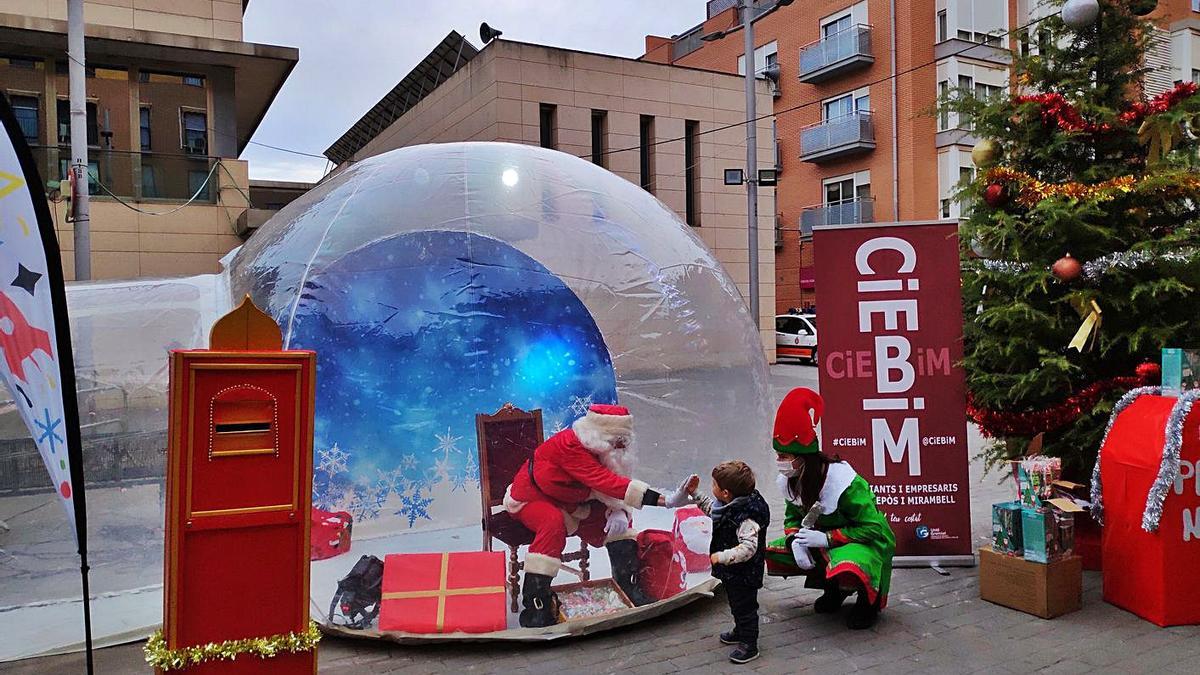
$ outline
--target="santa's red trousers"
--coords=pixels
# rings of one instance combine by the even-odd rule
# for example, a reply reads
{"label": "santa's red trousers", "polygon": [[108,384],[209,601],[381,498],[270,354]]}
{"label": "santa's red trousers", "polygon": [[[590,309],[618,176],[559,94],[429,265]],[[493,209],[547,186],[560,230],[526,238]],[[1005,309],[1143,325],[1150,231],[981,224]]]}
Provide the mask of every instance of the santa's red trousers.
{"label": "santa's red trousers", "polygon": [[600,547],[606,543],[607,535],[604,530],[607,521],[606,508],[601,502],[595,500],[586,503],[591,507],[590,512],[580,523],[574,532],[568,533],[563,510],[551,502],[538,500],[527,503],[513,516],[536,535],[528,551],[561,560],[568,536],[577,536],[589,546]]}

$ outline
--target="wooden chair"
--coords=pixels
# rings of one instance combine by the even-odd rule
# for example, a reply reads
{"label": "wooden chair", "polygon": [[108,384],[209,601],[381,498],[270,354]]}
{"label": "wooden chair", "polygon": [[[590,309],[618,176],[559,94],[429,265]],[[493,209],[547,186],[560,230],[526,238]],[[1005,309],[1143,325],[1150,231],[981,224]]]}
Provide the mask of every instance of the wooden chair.
{"label": "wooden chair", "polygon": [[[544,440],[541,409],[526,412],[507,403],[494,414],[476,414],[476,421],[479,458],[482,511],[483,550],[492,551],[492,539],[497,539],[509,548],[509,573],[508,578],[512,612],[519,611],[520,573],[524,566],[518,556],[519,548],[533,543],[534,534],[502,507],[505,491],[524,462],[533,456],[534,451]],[[577,569],[564,564],[563,569],[580,577],[583,582],[589,580],[589,549],[581,540],[579,550],[563,554],[563,563],[579,561]]]}

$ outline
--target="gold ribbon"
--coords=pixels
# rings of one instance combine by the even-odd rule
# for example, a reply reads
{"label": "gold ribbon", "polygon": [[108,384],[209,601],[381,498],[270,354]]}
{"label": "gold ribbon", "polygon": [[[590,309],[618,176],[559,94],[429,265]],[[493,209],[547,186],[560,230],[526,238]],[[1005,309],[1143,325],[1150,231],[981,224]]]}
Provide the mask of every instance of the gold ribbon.
{"label": "gold ribbon", "polygon": [[435,590],[386,592],[382,594],[382,600],[398,600],[437,597],[438,601],[436,619],[436,631],[442,633],[444,628],[446,598],[453,596],[484,595],[505,592],[505,586],[493,586],[452,589],[447,588],[448,580],[448,568],[450,553],[442,553],[439,578],[439,587]]}
{"label": "gold ribbon", "polygon": [[1093,345],[1098,336],[1103,312],[1095,300],[1090,300],[1090,308],[1080,327],[1068,345],[1068,349],[1074,349],[1081,353],[1090,348],[1089,337]]}

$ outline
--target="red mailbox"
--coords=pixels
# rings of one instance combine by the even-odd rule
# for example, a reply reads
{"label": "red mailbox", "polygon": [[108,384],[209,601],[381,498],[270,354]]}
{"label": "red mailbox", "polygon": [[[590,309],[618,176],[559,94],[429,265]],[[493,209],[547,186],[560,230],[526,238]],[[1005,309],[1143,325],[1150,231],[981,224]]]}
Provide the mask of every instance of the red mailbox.
{"label": "red mailbox", "polygon": [[[161,645],[187,673],[315,673],[316,657],[309,620],[309,537],[311,501],[315,352],[283,349],[279,326],[248,299],[213,326],[209,350],[176,350],[170,356],[170,406],[167,484],[164,625]],[[210,645],[207,658],[193,647]]]}

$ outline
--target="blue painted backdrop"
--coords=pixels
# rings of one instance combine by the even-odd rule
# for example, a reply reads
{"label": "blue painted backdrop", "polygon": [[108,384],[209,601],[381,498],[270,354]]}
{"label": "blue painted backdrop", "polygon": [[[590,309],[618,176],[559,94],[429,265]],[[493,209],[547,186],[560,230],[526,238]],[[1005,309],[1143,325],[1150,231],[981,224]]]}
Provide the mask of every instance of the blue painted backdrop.
{"label": "blue painted backdrop", "polygon": [[547,437],[585,413],[587,403],[616,401],[615,377],[608,351],[590,314],[569,288],[537,262],[503,242],[470,233],[433,231],[399,235],[356,250],[309,278],[297,308],[290,346],[318,351],[315,441],[314,505],[329,510],[349,510],[358,522],[393,518],[399,528],[436,524],[437,499],[463,499],[469,509],[478,509],[478,464],[473,415],[496,410],[507,401],[526,409],[542,408]]}

